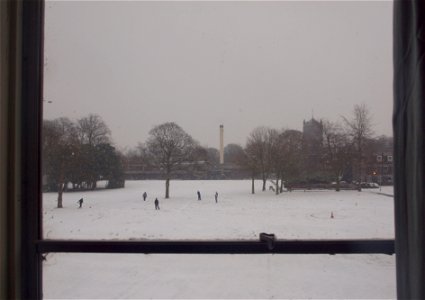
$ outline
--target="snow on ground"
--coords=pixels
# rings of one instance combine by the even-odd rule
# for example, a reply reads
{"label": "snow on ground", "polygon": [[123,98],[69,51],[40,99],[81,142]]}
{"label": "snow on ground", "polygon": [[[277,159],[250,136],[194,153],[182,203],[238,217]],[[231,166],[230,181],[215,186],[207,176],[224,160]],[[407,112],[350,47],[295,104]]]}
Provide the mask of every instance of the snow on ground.
{"label": "snow on ground", "polygon": [[[393,198],[380,194],[378,189],[359,191],[301,191],[285,192],[277,196],[271,191],[261,192],[259,180],[256,187],[257,192],[253,196],[250,192],[251,182],[241,181],[171,181],[171,199],[164,199],[164,181],[127,181],[125,189],[107,190],[64,193],[64,209],[56,209],[56,193],[44,193],[44,237],[48,239],[58,238],[77,239],[257,239],[260,232],[275,233],[279,239],[292,239],[307,238],[311,239],[338,238],[352,239],[359,238],[394,238]],[[160,201],[160,211],[155,211],[153,201],[156,196]],[[83,208],[79,210],[77,200],[84,197]],[[198,202],[196,193],[199,189],[203,199]],[[217,190],[219,194],[218,204],[214,200],[214,195]],[[142,195],[145,190],[148,195],[147,201],[143,201]]]}
{"label": "snow on ground", "polygon": [[[260,182],[256,182],[256,194],[250,194],[251,181],[176,181],[171,181],[171,199],[164,199],[164,181],[127,181],[124,189],[64,193],[64,209],[55,208],[57,194],[45,192],[43,199],[44,237],[48,239],[130,239],[134,240],[181,239],[257,239],[260,232],[275,233],[278,239],[317,239],[394,238],[392,187],[358,191],[303,191],[285,192],[277,196],[272,191],[260,192]],[[395,257],[385,255],[172,255],[66,254],[50,253],[44,265],[44,298],[276,298],[395,298]],[[156,196],[160,201],[161,211],[155,211],[153,201]],[[84,196],[83,208],[79,209],[76,201]],[[202,201],[197,200],[196,190],[202,193]],[[219,194],[218,203],[213,200],[216,190]],[[148,194],[148,199],[143,201],[142,195],[145,190]]]}

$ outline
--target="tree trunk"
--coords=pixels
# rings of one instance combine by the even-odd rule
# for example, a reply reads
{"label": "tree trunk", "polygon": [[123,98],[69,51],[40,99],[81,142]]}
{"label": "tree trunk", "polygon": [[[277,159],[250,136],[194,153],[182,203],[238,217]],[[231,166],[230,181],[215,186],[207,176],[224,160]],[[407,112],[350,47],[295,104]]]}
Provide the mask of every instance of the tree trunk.
{"label": "tree trunk", "polygon": [[276,189],[275,192],[277,196],[279,193],[279,179],[277,176],[276,181]]}
{"label": "tree trunk", "polygon": [[340,190],[340,177],[338,173],[337,177],[336,186],[336,191],[339,192]]}
{"label": "tree trunk", "polygon": [[254,194],[255,194],[255,190],[254,179],[255,181],[254,177],[255,177],[253,173],[252,176],[252,182],[251,193]]}
{"label": "tree trunk", "polygon": [[265,191],[266,189],[266,182],[267,180],[265,176],[263,174],[263,179],[262,177],[263,182],[262,191]]}
{"label": "tree trunk", "polygon": [[361,191],[362,174],[362,150],[360,144],[359,147],[359,153],[358,164],[359,162],[358,169],[358,173],[359,171],[358,178],[358,191]]}
{"label": "tree trunk", "polygon": [[169,197],[169,190],[170,178],[167,177],[166,179],[165,186],[166,187],[165,198],[168,199]]}
{"label": "tree trunk", "polygon": [[63,208],[62,197],[64,186],[64,174],[63,167],[64,163],[62,161],[60,165],[60,166],[58,190],[57,208]]}
{"label": "tree trunk", "polygon": [[281,179],[280,188],[280,193],[284,192],[283,191],[283,186],[284,186],[283,182],[283,178]]}
{"label": "tree trunk", "polygon": [[58,186],[58,195],[57,204],[57,208],[63,208],[63,203],[62,199],[63,191],[64,184],[63,183],[59,183]]}

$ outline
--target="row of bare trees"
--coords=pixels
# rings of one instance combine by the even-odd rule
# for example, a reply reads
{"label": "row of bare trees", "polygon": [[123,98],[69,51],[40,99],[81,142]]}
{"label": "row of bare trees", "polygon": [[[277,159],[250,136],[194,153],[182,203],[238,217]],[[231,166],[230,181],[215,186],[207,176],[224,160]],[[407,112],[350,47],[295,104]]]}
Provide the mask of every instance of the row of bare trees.
{"label": "row of bare trees", "polygon": [[[262,181],[262,191],[266,190],[267,180],[273,180],[276,193],[280,193],[283,189],[284,182],[288,187],[293,182],[298,181],[309,172],[309,167],[306,162],[305,143],[303,132],[290,129],[280,130],[264,127],[258,127],[251,132],[244,147],[234,144],[227,145],[225,149],[225,161],[231,161],[249,171],[252,179],[251,190],[254,194],[254,180],[260,177]],[[352,117],[342,117],[341,122],[333,122],[322,119],[322,141],[317,154],[325,175],[336,181],[336,190],[339,190],[340,182],[344,171],[350,166],[357,169],[359,188],[361,180],[362,169],[366,141],[372,136],[372,120],[366,105],[355,105]],[[195,166],[200,162],[208,161],[213,164],[218,162],[218,150],[213,148],[204,148],[178,125],[172,122],[168,122],[154,127],[149,133],[149,137],[145,144],[140,144],[138,148],[138,155],[143,165],[151,167],[161,171],[165,180],[165,198],[170,198],[170,181],[174,173],[183,168],[187,169]]]}
{"label": "row of bare trees", "polygon": [[262,181],[262,190],[266,191],[266,181],[274,174],[275,184],[275,190],[277,194],[282,190],[283,180],[288,181],[296,177],[299,171],[298,163],[302,148],[302,132],[294,130],[279,130],[263,127],[258,127],[252,131],[247,140],[246,146],[244,150],[244,155],[240,163],[250,169],[252,176],[252,183],[251,187],[252,193],[255,193],[254,186],[254,181],[258,173]]}
{"label": "row of bare trees", "polygon": [[73,122],[67,118],[59,118],[52,120],[43,120],[43,136],[42,140],[43,160],[43,179],[46,190],[58,192],[58,207],[62,207],[62,195],[68,184],[71,183],[74,189],[95,189],[98,180],[108,180],[108,188],[124,187],[124,179],[121,158],[119,154],[112,145],[111,141],[110,130],[104,122],[99,116],[92,114]]}
{"label": "row of bare trees", "polygon": [[[276,194],[282,191],[284,181],[289,188],[292,181],[299,181],[306,177],[311,170],[307,156],[311,154],[305,152],[305,140],[302,132],[295,130],[280,130],[263,127],[259,127],[250,132],[240,163],[250,169],[252,174],[252,193],[254,193],[254,179],[259,175],[262,181],[262,190],[266,191],[266,180],[274,180]],[[359,191],[361,186],[365,154],[366,143],[372,136],[372,118],[366,105],[354,105],[353,115],[348,118],[343,116],[341,122],[333,122],[326,120],[321,120],[322,130],[321,144],[317,147],[315,155],[319,160],[322,172],[321,177],[332,178],[336,183],[336,191],[340,190],[340,182],[344,171],[349,167],[355,170]]]}
{"label": "row of bare trees", "polygon": [[[98,180],[103,179],[108,180],[110,188],[123,186],[124,178],[120,155],[111,144],[111,131],[99,116],[92,114],[73,122],[66,118],[60,118],[53,120],[45,120],[43,124],[43,173],[51,190],[58,190],[58,207],[62,207],[62,194],[68,183],[72,183],[74,188],[95,188]],[[306,164],[305,141],[302,132],[290,129],[280,130],[258,126],[248,136],[245,147],[233,144],[226,146],[225,153],[225,160],[232,161],[250,172],[252,180],[251,190],[254,194],[254,180],[259,177],[262,181],[262,190],[265,191],[267,180],[273,180],[276,194],[282,191],[284,183],[287,187],[304,176],[310,167]],[[339,182],[347,165],[356,166],[360,188],[363,161],[366,141],[373,135],[370,113],[365,105],[356,105],[350,118],[342,117],[342,122],[333,122],[322,120],[323,141],[318,150],[323,169],[336,181],[336,189],[339,190]],[[198,163],[216,160],[219,152],[213,148],[204,148],[178,125],[172,122],[168,122],[153,127],[145,144],[140,144],[138,149],[140,157],[144,165],[148,165],[161,171],[165,180],[165,198],[170,198],[170,181],[174,172],[183,169],[196,168]]]}

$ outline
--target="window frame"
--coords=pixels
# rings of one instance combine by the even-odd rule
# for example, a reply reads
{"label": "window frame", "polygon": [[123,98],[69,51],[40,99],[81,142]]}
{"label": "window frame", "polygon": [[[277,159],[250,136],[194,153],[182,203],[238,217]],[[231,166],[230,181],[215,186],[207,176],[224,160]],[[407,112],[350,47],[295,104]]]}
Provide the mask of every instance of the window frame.
{"label": "window frame", "polygon": [[21,109],[20,113],[21,151],[20,163],[21,181],[21,248],[21,297],[31,299],[42,299],[42,269],[43,255],[49,252],[88,253],[126,253],[155,254],[162,253],[185,254],[284,254],[387,254],[391,255],[395,253],[394,239],[363,240],[308,240],[245,241],[107,241],[80,240],[76,241],[62,240],[44,240],[42,236],[41,148],[41,139],[43,80],[43,74],[44,0],[22,1],[22,14],[21,18],[22,28]]}

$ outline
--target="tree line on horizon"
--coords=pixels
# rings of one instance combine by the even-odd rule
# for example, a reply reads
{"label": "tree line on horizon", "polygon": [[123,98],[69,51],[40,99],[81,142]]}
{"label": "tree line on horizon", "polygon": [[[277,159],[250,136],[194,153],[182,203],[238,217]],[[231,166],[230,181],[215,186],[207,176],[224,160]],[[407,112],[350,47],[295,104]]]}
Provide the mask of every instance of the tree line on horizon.
{"label": "tree line on horizon", "polygon": [[[203,147],[176,123],[168,122],[155,126],[150,130],[147,140],[125,154],[121,153],[114,148],[111,138],[111,132],[101,117],[93,114],[73,122],[66,118],[43,121],[43,175],[46,179],[49,190],[58,192],[58,207],[62,207],[62,193],[70,182],[74,189],[95,189],[97,180],[108,180],[108,188],[124,187],[124,165],[134,163],[141,165],[145,168],[159,171],[165,181],[165,198],[170,198],[170,182],[179,170],[191,171],[207,164],[214,168],[219,166],[219,154],[218,149]],[[262,190],[266,191],[266,182],[272,180],[276,194],[283,192],[283,187],[303,181],[334,181],[338,192],[345,170],[350,166],[354,169],[359,191],[365,154],[373,139],[373,128],[371,115],[366,105],[354,105],[353,114],[348,118],[342,117],[339,123],[321,119],[322,133],[320,151],[314,154],[321,167],[320,171],[313,170],[306,151],[306,141],[301,131],[290,129],[277,129],[260,126],[251,131],[244,147],[237,144],[227,144],[224,154],[225,162],[234,164],[248,172],[251,178],[251,192],[255,194],[254,183],[256,179],[262,180]]]}
{"label": "tree line on horizon", "polygon": [[[372,118],[366,104],[354,105],[352,116],[348,117],[341,117],[341,121],[320,120],[322,126],[320,148],[314,156],[320,166],[317,170],[312,170],[311,163],[305,150],[307,142],[302,131],[290,129],[277,129],[261,126],[253,129],[247,138],[246,146],[241,146],[237,144],[228,144],[224,150],[224,162],[232,163],[249,172],[252,181],[251,192],[255,194],[254,181],[258,179],[262,180],[262,191],[266,190],[267,181],[273,181],[274,189],[277,194],[283,191],[284,184],[288,187],[296,183],[305,182],[335,182],[335,190],[340,191],[340,182],[349,167],[352,173],[350,180],[355,181],[360,191],[366,154],[372,150],[375,144],[386,143],[390,138],[382,137],[378,139],[373,138],[373,127]],[[137,148],[130,151],[125,155],[127,164],[135,163],[147,170],[154,170],[161,171],[165,180],[165,198],[169,198],[170,180],[183,169],[194,170],[206,162],[212,168],[219,168],[219,151],[215,148],[204,148],[178,125],[172,122],[168,122],[154,127],[149,133],[149,137],[145,143],[140,143]]]}

